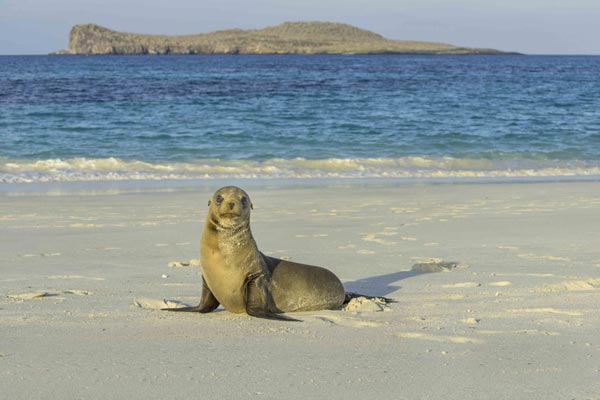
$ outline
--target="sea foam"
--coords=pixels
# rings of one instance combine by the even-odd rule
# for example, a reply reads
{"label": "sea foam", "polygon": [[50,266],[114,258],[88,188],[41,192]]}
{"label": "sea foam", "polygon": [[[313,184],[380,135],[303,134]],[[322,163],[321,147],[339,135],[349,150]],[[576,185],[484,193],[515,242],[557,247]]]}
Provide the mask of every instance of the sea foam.
{"label": "sea foam", "polygon": [[262,161],[205,159],[191,162],[153,162],[112,158],[85,158],[30,160],[0,160],[0,183],[64,182],[77,181],[167,180],[204,179],[246,179],[250,178],[269,179],[354,178],[415,178],[419,179],[472,178],[508,178],[531,177],[549,178],[560,177],[583,177],[600,176],[600,165],[587,162],[562,162],[523,160],[510,160],[464,159],[448,157],[433,158],[416,156],[396,158],[345,158],[311,159],[300,158],[286,159],[271,159]]}

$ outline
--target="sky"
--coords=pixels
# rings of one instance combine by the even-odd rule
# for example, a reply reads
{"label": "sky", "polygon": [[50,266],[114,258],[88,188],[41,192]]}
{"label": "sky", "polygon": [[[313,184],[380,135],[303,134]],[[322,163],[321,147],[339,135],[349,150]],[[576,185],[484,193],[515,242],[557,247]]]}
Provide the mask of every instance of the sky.
{"label": "sky", "polygon": [[253,29],[277,25],[286,21],[326,21],[347,23],[376,32],[389,39],[433,41],[469,47],[489,48],[533,54],[600,54],[600,0],[161,0],[0,0],[0,54],[44,54],[67,47],[69,31],[74,24],[95,23],[116,30],[138,33],[169,34],[192,34],[232,28]]}

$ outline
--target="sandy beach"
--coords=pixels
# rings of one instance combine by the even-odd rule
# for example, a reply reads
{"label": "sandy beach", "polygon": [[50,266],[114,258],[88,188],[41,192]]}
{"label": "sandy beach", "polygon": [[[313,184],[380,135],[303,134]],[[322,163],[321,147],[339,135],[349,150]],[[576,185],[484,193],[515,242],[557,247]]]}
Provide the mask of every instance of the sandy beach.
{"label": "sandy beach", "polygon": [[[334,310],[293,314],[303,322],[269,321],[218,310],[210,314],[172,313],[156,310],[171,300],[196,305],[200,292],[198,246],[208,198],[223,182],[139,188],[54,187],[39,185],[36,190],[4,190],[0,197],[0,397],[8,399],[104,399],[108,398],[297,399],[596,399],[600,397],[600,181],[468,183],[433,183],[344,180],[284,182],[256,181],[238,182],[253,199],[252,230],[260,249],[266,254],[330,268],[341,278],[347,290],[398,300],[382,311],[367,307],[353,311]],[[423,273],[418,264],[453,265],[444,272]]]}

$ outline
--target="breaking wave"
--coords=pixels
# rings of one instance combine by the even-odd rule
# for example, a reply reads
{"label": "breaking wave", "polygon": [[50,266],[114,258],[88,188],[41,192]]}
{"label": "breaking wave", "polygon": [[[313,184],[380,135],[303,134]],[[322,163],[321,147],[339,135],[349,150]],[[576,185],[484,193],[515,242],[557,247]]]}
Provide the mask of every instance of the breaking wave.
{"label": "breaking wave", "polygon": [[508,178],[531,177],[549,178],[556,177],[581,177],[600,176],[600,163],[583,161],[519,160],[497,160],[442,157],[438,158],[413,156],[398,158],[346,158],[312,159],[299,158],[289,159],[270,159],[265,161],[208,159],[191,162],[152,162],[120,159],[116,158],[85,158],[30,160],[16,160],[0,159],[0,183],[24,183],[47,182],[149,180],[222,179],[246,179],[250,178],[267,179],[356,178],[418,178],[422,179],[435,178]]}

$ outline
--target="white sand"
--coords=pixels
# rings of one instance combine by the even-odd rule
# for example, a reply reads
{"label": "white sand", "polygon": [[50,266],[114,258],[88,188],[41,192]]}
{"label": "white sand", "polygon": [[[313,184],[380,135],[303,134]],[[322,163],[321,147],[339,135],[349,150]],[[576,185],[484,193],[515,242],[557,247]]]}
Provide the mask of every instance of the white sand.
{"label": "white sand", "polygon": [[[326,311],[294,314],[304,322],[290,323],[256,319],[219,310],[211,314],[171,313],[155,310],[165,304],[197,304],[200,291],[199,267],[184,265],[198,258],[198,244],[207,200],[218,184],[198,188],[134,192],[118,191],[27,193],[19,195],[6,191],[0,197],[0,399],[107,399],[111,398],[152,399],[259,399],[598,399],[600,393],[600,182],[460,184],[416,184],[351,182],[289,185],[264,182],[242,184],[254,199],[253,232],[261,250],[274,256],[329,267],[342,279],[349,291],[397,299],[384,313],[371,305],[358,311]],[[458,263],[444,272],[428,273],[410,270],[413,265],[430,261]]]}

